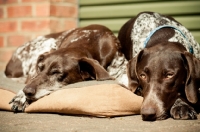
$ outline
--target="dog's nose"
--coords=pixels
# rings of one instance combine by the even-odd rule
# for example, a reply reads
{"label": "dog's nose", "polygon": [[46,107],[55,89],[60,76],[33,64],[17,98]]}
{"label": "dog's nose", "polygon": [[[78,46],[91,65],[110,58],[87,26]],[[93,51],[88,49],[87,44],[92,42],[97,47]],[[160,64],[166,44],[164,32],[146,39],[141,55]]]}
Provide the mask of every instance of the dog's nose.
{"label": "dog's nose", "polygon": [[141,111],[142,119],[145,121],[155,121],[156,119],[156,110],[155,109],[151,107],[146,107],[148,108],[142,108]]}
{"label": "dog's nose", "polygon": [[23,89],[23,93],[24,92],[26,96],[30,97],[35,95],[36,91],[35,88],[29,87],[31,86],[27,86]]}

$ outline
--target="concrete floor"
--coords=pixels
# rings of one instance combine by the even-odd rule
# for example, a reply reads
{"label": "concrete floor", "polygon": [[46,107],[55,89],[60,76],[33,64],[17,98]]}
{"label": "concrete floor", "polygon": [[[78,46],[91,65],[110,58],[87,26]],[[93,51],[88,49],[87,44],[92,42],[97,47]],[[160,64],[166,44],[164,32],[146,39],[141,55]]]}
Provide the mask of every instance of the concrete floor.
{"label": "concrete floor", "polygon": [[[139,115],[128,116],[111,118],[99,118],[84,116],[65,115],[49,113],[34,113],[30,114],[26,113],[18,113],[16,114],[12,112],[0,111],[0,132],[41,132],[39,131],[48,132],[61,132],[65,131],[74,132],[130,132],[184,132],[200,132],[200,115],[198,115],[198,120],[174,120],[170,118],[166,120],[152,122],[148,122],[142,121],[141,116]],[[24,84],[17,83],[10,80],[4,77],[2,73],[0,73],[0,86],[7,88],[16,92],[20,89],[24,87]],[[95,83],[100,83],[98,82],[89,82],[90,84]],[[85,85],[84,83],[80,85]]]}
{"label": "concrete floor", "polygon": [[166,120],[151,122],[146,122],[142,120],[140,115],[122,117],[108,118],[98,118],[83,116],[74,116],[54,114],[48,114],[42,113],[44,114],[33,113],[35,114],[19,113],[15,114],[11,112],[0,111],[0,132],[41,132],[39,131],[47,132],[60,132],[64,131],[75,132],[130,132],[168,132],[200,132],[200,115],[198,116],[198,120],[174,120],[170,118]]}

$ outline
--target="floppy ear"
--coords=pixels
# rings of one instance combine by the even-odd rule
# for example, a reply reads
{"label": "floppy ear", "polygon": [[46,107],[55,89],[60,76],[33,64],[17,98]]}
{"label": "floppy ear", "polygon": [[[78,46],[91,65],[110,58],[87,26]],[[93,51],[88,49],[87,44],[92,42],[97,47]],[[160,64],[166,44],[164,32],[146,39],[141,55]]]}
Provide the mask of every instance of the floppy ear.
{"label": "floppy ear", "polygon": [[36,70],[35,74],[31,75],[28,75],[26,79],[25,84],[28,84],[32,79],[34,77],[39,73],[39,67],[41,68],[43,66],[40,66],[42,65],[38,66],[41,61],[45,58],[44,54],[42,54],[38,56],[37,61],[35,67],[35,72]]}
{"label": "floppy ear", "polygon": [[17,58],[18,57],[13,56],[12,57],[9,61],[6,66],[5,72],[4,72],[6,76],[10,78],[14,78],[23,77],[24,76],[23,71],[22,65],[22,61]]}
{"label": "floppy ear", "polygon": [[139,82],[136,69],[138,61],[139,61],[144,51],[142,49],[138,55],[130,60],[127,65],[127,74],[129,82],[129,88],[127,88],[133,92],[136,92],[134,93],[140,95],[142,94],[137,92],[141,92],[136,90],[139,88],[140,88],[139,83]]}
{"label": "floppy ear", "polygon": [[186,59],[186,62],[188,67],[187,80],[186,78],[185,90],[186,96],[188,100],[189,101],[194,104],[197,103],[198,99],[198,92],[200,77],[200,60],[199,60],[192,55],[192,54],[188,52],[183,52],[185,53],[181,56]]}
{"label": "floppy ear", "polygon": [[81,58],[79,61],[80,72],[83,79],[86,80],[90,78],[92,78],[98,80],[109,80],[113,79],[108,73],[99,63],[99,62],[93,59],[87,58],[83,57],[85,58]]}
{"label": "floppy ear", "polygon": [[41,62],[43,61],[50,52],[46,52],[44,53],[39,55],[37,59],[36,68],[35,66],[37,73],[38,71],[38,67],[42,68],[40,67],[42,67],[40,63]]}
{"label": "floppy ear", "polygon": [[35,66],[37,72],[37,74],[39,69],[38,68],[42,69],[42,67],[41,63],[45,58],[45,54],[41,54],[41,56],[40,54],[37,60],[37,62]]}

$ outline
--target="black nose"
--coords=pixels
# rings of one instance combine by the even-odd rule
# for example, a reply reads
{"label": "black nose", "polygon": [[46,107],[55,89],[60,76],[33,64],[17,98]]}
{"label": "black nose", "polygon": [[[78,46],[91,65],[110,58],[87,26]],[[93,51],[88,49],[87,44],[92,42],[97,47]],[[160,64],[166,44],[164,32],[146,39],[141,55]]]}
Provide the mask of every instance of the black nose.
{"label": "black nose", "polygon": [[26,86],[23,90],[23,91],[27,97],[29,97],[34,96],[36,92],[35,88],[28,86]]}
{"label": "black nose", "polygon": [[151,107],[145,107],[141,109],[141,110],[142,119],[145,121],[155,121],[156,119],[156,109]]}

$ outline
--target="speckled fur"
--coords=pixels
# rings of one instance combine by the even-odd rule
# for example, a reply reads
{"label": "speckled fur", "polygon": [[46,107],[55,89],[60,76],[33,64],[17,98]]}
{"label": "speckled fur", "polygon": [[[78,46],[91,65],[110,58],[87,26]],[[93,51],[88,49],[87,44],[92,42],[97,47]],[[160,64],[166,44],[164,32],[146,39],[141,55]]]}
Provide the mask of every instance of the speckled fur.
{"label": "speckled fur", "polygon": [[195,57],[200,59],[200,46],[195,40],[191,33],[182,25],[161,15],[158,13],[148,14],[150,13],[141,13],[136,19],[134,24],[132,30],[131,36],[130,36],[133,43],[133,52],[132,57],[135,57],[144,47],[144,43],[146,39],[150,33],[152,31],[156,28],[163,25],[168,25],[173,26],[179,29],[187,38],[187,39],[184,38],[179,31],[175,30],[175,35],[167,41],[174,42],[178,42],[184,45],[188,52],[189,50],[188,45],[188,41],[193,48]]}
{"label": "speckled fur", "polygon": [[[117,39],[114,41],[117,43],[115,43],[117,47],[120,45],[118,40],[114,35],[107,32],[104,33],[106,34],[102,34],[98,33],[98,30],[81,30],[71,29],[73,30],[66,31],[64,32],[60,35],[55,38],[50,37],[40,36],[35,39],[32,40],[19,47],[14,53],[11,59],[16,59],[16,58],[20,60],[22,64],[23,74],[23,78],[24,78],[23,82],[25,82],[28,76],[28,80],[30,80],[36,76],[36,65],[39,55],[50,52],[52,50],[56,50],[60,48],[64,48],[68,46],[68,44],[72,45],[78,41],[79,42],[84,42],[86,39],[89,43],[91,41],[89,37],[92,34],[103,35],[107,34],[106,35],[110,36],[110,34],[113,39]],[[126,65],[123,65],[127,63],[124,56],[118,52],[117,52],[115,56],[115,58],[111,63],[107,70],[108,70],[108,72],[112,77],[117,78],[120,80],[118,81],[122,80],[120,75],[122,75],[124,70],[122,69],[126,69]],[[127,80],[126,77],[123,77],[123,80]],[[17,82],[19,79],[14,78]]]}
{"label": "speckled fur", "polygon": [[110,75],[115,78],[117,82],[124,85],[124,86],[128,86],[128,78],[126,72],[126,66],[128,62],[125,57],[124,54],[117,52],[114,59],[113,60],[110,65],[107,69],[107,70],[109,74]]}
{"label": "speckled fur", "polygon": [[126,66],[127,64],[127,60],[125,59],[130,59],[136,56],[141,50],[145,48],[144,44],[147,38],[153,30],[154,30],[160,26],[162,26],[166,25],[175,27],[179,30],[185,35],[187,39],[185,39],[183,35],[178,31],[174,29],[175,33],[172,37],[168,39],[168,41],[173,42],[177,42],[182,43],[185,48],[189,51],[189,45],[193,46],[193,50],[195,57],[200,59],[200,47],[198,43],[195,40],[191,33],[182,25],[178,22],[172,18],[171,19],[165,16],[158,13],[150,12],[141,12],[134,18],[132,18],[124,24],[121,28],[119,32],[119,36],[118,37],[121,43],[122,47],[122,52],[123,52],[125,56],[116,55],[115,59],[108,69],[108,70],[118,81],[126,86],[128,85],[127,70]]}
{"label": "speckled fur", "polygon": [[[35,66],[38,58],[39,56],[40,55],[44,53],[49,52],[53,50],[57,50],[61,44],[62,39],[68,34],[71,30],[63,32],[58,38],[48,38],[44,36],[39,36],[36,38],[28,42],[17,48],[15,52],[13,54],[11,59],[13,60],[18,59],[20,60],[22,64],[23,74],[22,78],[25,78],[25,81],[27,77],[31,78],[35,76],[36,72]],[[13,80],[17,80],[17,81],[19,80],[15,79]]]}

